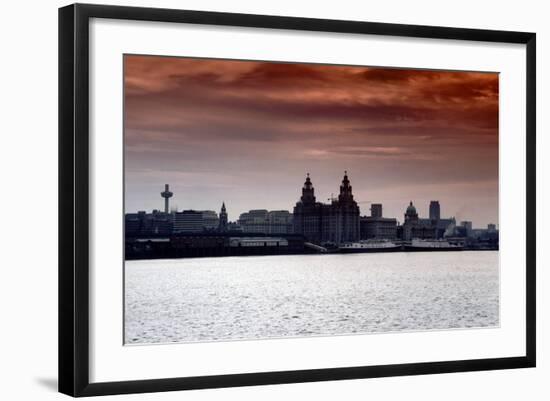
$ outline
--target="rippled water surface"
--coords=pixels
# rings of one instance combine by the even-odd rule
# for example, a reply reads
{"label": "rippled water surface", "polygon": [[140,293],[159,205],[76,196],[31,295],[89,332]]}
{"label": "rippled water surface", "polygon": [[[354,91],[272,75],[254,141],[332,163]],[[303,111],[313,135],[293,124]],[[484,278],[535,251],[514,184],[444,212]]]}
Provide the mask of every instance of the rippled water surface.
{"label": "rippled water surface", "polygon": [[406,330],[442,329],[498,326],[499,320],[498,252],[465,252],[270,256],[131,261],[125,263],[125,337],[127,343],[181,342],[380,332]]}

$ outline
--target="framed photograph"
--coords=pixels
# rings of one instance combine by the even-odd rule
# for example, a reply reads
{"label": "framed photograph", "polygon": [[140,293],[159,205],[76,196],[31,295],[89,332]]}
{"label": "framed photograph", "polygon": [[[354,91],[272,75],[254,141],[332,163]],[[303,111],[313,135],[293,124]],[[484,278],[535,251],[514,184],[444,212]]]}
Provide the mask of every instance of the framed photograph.
{"label": "framed photograph", "polygon": [[77,4],[59,9],[59,391],[74,396],[84,396],[534,367],[535,359],[535,34],[531,33],[256,15]]}

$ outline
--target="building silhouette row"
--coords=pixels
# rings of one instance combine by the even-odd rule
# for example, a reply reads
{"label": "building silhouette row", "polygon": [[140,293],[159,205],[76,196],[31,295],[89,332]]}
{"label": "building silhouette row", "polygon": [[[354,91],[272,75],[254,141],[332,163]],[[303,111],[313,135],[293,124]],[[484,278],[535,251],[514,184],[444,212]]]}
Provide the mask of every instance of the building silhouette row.
{"label": "building silhouette row", "polygon": [[382,203],[371,203],[370,216],[360,216],[360,209],[354,197],[351,183],[346,171],[339,187],[338,198],[332,198],[330,203],[317,202],[313,184],[308,172],[301,191],[301,196],[294,206],[292,213],[286,210],[277,210],[255,209],[241,214],[235,222],[229,221],[225,203],[223,201],[219,213],[211,210],[187,210],[169,212],[169,200],[173,195],[167,183],[161,196],[164,200],[164,212],[158,210],[148,213],[143,211],[125,214],[125,235],[136,237],[153,235],[160,236],[201,234],[210,233],[225,234],[236,233],[243,235],[302,235],[305,241],[320,245],[349,243],[362,240],[379,239],[410,241],[415,238],[424,239],[436,239],[455,236],[471,238],[498,238],[498,231],[494,224],[489,224],[487,229],[473,229],[471,221],[464,221],[458,226],[454,217],[441,218],[441,208],[438,200],[431,201],[429,207],[429,218],[420,218],[412,200],[405,210],[403,224],[399,224],[396,218],[384,217]]}

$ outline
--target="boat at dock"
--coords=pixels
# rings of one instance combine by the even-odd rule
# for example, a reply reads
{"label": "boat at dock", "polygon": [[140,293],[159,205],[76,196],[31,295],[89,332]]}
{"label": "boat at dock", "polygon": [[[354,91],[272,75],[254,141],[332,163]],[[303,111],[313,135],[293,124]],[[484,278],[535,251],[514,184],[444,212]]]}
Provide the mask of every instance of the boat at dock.
{"label": "boat at dock", "polygon": [[464,249],[465,245],[464,239],[459,238],[455,239],[448,238],[446,239],[433,239],[429,240],[425,239],[413,239],[410,244],[404,244],[405,251],[413,252],[418,251],[460,251]]}
{"label": "boat at dock", "polygon": [[350,243],[346,243],[339,246],[339,251],[342,253],[357,253],[380,252],[393,252],[402,250],[402,246],[390,240],[384,239],[370,239],[362,241]]}

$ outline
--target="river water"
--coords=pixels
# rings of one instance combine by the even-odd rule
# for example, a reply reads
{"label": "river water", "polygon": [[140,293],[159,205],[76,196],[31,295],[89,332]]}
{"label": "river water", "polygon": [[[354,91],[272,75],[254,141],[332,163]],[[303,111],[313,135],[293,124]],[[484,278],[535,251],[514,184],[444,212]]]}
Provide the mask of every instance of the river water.
{"label": "river water", "polygon": [[486,327],[499,326],[499,272],[497,251],[461,252],[396,253],[270,256],[133,261],[125,262],[125,343],[158,343],[227,340],[319,335],[339,335],[357,333]]}

